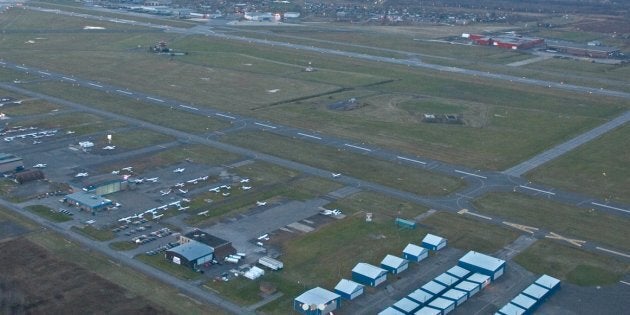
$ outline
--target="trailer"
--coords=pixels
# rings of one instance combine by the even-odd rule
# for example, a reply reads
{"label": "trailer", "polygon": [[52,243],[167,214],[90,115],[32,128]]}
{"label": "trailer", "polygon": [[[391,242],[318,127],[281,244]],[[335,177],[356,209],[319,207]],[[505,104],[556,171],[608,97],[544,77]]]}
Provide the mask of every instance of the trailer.
{"label": "trailer", "polygon": [[262,256],[258,261],[258,263],[273,270],[279,270],[283,268],[283,264],[282,262],[267,256]]}

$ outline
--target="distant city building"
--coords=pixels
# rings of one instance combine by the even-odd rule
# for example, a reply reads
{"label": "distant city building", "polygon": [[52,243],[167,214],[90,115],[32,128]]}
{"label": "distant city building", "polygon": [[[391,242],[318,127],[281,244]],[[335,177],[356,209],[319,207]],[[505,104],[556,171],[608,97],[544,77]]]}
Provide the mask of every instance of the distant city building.
{"label": "distant city building", "polygon": [[545,41],[542,38],[526,37],[520,35],[512,34],[490,35],[486,35],[470,34],[464,33],[461,37],[469,39],[474,43],[478,45],[484,45],[497,46],[497,47],[515,50],[519,49],[520,50],[529,49],[534,47],[543,45]]}
{"label": "distant city building", "polygon": [[601,46],[601,43],[597,42],[600,45],[585,45],[563,41],[547,40],[547,49],[554,50],[560,53],[564,53],[576,56],[584,57],[597,58],[609,58],[617,56],[621,53],[620,49],[615,47]]}

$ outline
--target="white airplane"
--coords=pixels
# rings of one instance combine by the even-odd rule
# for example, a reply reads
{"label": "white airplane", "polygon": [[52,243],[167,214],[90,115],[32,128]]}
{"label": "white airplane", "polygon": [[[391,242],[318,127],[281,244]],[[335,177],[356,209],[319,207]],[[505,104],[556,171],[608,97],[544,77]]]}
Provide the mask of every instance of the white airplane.
{"label": "white airplane", "polygon": [[242,188],[241,186],[242,190],[247,191],[245,190],[249,190],[253,187],[249,186],[242,186]]}
{"label": "white airplane", "polygon": [[75,132],[76,131],[69,130],[65,133],[68,134],[74,134]]}
{"label": "white airplane", "polygon": [[155,178],[150,178],[144,179],[148,182],[151,182],[156,183],[158,181],[159,177],[153,177]]}
{"label": "white airplane", "polygon": [[129,172],[132,172],[133,167],[125,167],[121,169],[121,170]]}
{"label": "white airplane", "polygon": [[336,209],[335,209],[331,211],[331,214],[336,216],[337,215],[341,215],[342,213],[340,210]]}
{"label": "white airplane", "polygon": [[332,210],[324,209],[326,210],[321,211],[320,213],[323,215],[332,215]]}
{"label": "white airplane", "polygon": [[138,179],[134,179],[133,182],[139,184],[143,183],[144,181],[144,179],[140,178],[136,178]]}
{"label": "white airplane", "polygon": [[154,220],[158,219],[164,215],[164,214],[155,215],[154,213],[153,218]]}
{"label": "white airplane", "polygon": [[173,186],[177,187],[184,187],[185,184],[183,183],[178,183]]}
{"label": "white airplane", "polygon": [[184,198],[183,197],[182,201],[185,202],[189,203],[190,201],[190,199]]}
{"label": "white airplane", "polygon": [[208,179],[208,176],[204,176],[200,178],[200,180],[205,181]]}
{"label": "white airplane", "polygon": [[88,173],[78,173],[74,176],[77,177],[87,177],[88,175]]}
{"label": "white airplane", "polygon": [[176,168],[176,169],[172,171],[175,173],[183,173],[185,169],[186,168]]}
{"label": "white airplane", "polygon": [[169,206],[167,205],[163,205],[156,208],[159,210],[162,210],[167,208]]}
{"label": "white airplane", "polygon": [[187,183],[193,184],[197,184],[197,182],[198,184],[197,179],[191,179],[193,180],[188,180]]}
{"label": "white airplane", "polygon": [[333,178],[337,178],[341,176],[341,173],[333,173],[331,174]]}
{"label": "white airplane", "polygon": [[247,183],[251,180],[247,178],[243,178],[245,179],[241,179],[240,182],[241,183]]}
{"label": "white airplane", "polygon": [[116,175],[117,175],[121,172],[119,170],[115,170],[111,172],[111,174]]}
{"label": "white airplane", "polygon": [[230,190],[231,188],[231,186],[227,185],[223,185],[219,187],[222,189],[225,189]]}
{"label": "white airplane", "polygon": [[189,191],[188,190],[178,189],[180,193],[185,194]]}
{"label": "white airplane", "polygon": [[266,202],[264,202],[258,201],[256,203],[257,206],[264,206],[268,203]]}
{"label": "white airplane", "polygon": [[179,211],[183,211],[188,209],[191,207],[188,206],[184,206],[186,207],[179,207],[178,209]]}
{"label": "white airplane", "polygon": [[219,193],[220,191],[220,187],[216,187],[208,190],[214,192],[216,193]]}
{"label": "white airplane", "polygon": [[37,164],[32,167],[34,168],[43,168],[47,167],[47,164],[45,164],[39,163],[41,164]]}
{"label": "white airplane", "polygon": [[200,212],[196,215],[201,215],[199,216],[203,215],[207,215],[209,211],[210,210],[207,210],[205,211]]}
{"label": "white airplane", "polygon": [[115,146],[107,146],[103,147],[103,150],[113,150],[117,147]]}
{"label": "white airplane", "polygon": [[226,193],[222,193],[222,196],[226,197],[230,195],[230,193],[228,192],[224,192]]}
{"label": "white airplane", "polygon": [[43,141],[39,141],[35,140],[34,142],[33,140],[33,144],[41,144],[42,142]]}
{"label": "white airplane", "polygon": [[172,190],[170,189],[164,191],[160,191],[162,197],[163,196],[170,194]]}

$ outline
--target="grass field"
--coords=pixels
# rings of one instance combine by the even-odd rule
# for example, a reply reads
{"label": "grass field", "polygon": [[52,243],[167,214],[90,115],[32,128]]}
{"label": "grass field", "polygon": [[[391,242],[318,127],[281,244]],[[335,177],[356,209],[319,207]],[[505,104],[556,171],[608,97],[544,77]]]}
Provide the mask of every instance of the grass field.
{"label": "grass field", "polygon": [[361,154],[353,153],[348,150],[340,150],[307,142],[268,133],[253,132],[226,135],[222,140],[252,149],[332,171],[379,183],[388,186],[417,193],[423,195],[445,195],[463,186],[463,182],[456,179],[438,175],[422,170],[367,157]]}
{"label": "grass field", "polygon": [[625,203],[630,203],[630,194],[628,190],[630,186],[630,147],[628,140],[630,136],[630,126],[626,125],[610,132],[597,139],[582,146],[534,170],[526,175],[529,179],[557,187],[562,187],[568,190],[581,192],[609,201]]}
{"label": "grass field", "polygon": [[560,245],[554,242],[546,240],[540,240],[527,249],[516,257],[515,261],[530,271],[539,274],[547,274],[572,283],[583,286],[590,286],[612,284],[618,282],[624,274],[630,273],[630,265],[618,261],[607,257],[593,254],[571,247]]}
{"label": "grass field", "polygon": [[70,216],[56,211],[46,206],[38,205],[29,206],[24,208],[36,214],[47,219],[54,222],[64,222],[72,220]]}
{"label": "grass field", "polygon": [[608,247],[616,248],[627,252],[630,251],[630,243],[626,242],[630,235],[627,227],[630,221],[625,217],[608,214],[592,209],[579,208],[539,198],[532,197],[514,193],[489,193],[474,201],[475,208],[485,214],[495,215],[512,222],[547,229],[558,234],[579,239],[595,241]]}
{"label": "grass field", "polygon": [[12,122],[7,125],[10,126],[16,125],[25,126],[36,126],[42,129],[49,128],[54,128],[59,129],[60,132],[74,131],[76,136],[96,133],[125,126],[123,123],[106,119],[102,117],[86,113],[74,112],[67,113],[61,112],[45,117],[37,117],[33,119],[22,120],[18,122]]}
{"label": "grass field", "polygon": [[[136,33],[76,34],[71,41],[61,32],[47,37],[45,44],[50,51],[65,51],[69,58],[55,59],[24,43],[27,34],[10,34],[7,42],[17,45],[7,52],[7,59],[43,66],[118,85],[203,106],[208,106],[347,137],[364,142],[479,168],[502,169],[588,128],[598,124],[628,107],[628,102],[600,97],[596,99],[588,96],[524,86],[511,85],[483,79],[367,62],[344,58],[326,58],[318,54],[257,45],[254,55],[251,44],[197,36],[180,37],[175,34]],[[397,94],[432,98],[453,100],[445,103],[467,104],[464,114],[472,121],[481,121],[480,126],[427,126],[407,117],[407,111],[398,109],[388,96]],[[332,112],[323,108],[329,101],[325,93],[354,88],[358,94],[373,95],[368,106],[357,111]],[[179,50],[195,52],[170,61],[146,53],[144,46],[160,39],[166,39]],[[0,26],[10,21],[15,28],[35,26],[20,24],[23,20],[9,16],[0,18]],[[307,74],[301,70],[311,60],[319,71]],[[202,122],[187,124],[193,128],[207,128]],[[542,128],[549,131],[545,133],[533,133],[528,130]],[[365,87],[365,84],[393,80],[388,83]],[[30,12],[9,12],[24,17]],[[148,106],[123,106],[127,112],[131,108]],[[557,124],[557,116],[563,117],[563,124]],[[159,81],[144,79],[160,77]],[[280,89],[275,94],[266,91]],[[57,22],[45,20],[53,26]],[[66,22],[71,23],[82,25],[79,21]]]}
{"label": "grass field", "polygon": [[138,244],[129,242],[130,241],[121,241],[117,242],[113,242],[108,245],[113,249],[121,251],[125,251],[137,248],[138,246]]}
{"label": "grass field", "polygon": [[107,241],[113,239],[115,236],[113,232],[107,229],[100,229],[87,225],[83,227],[79,227],[73,226],[72,230],[98,241]]}

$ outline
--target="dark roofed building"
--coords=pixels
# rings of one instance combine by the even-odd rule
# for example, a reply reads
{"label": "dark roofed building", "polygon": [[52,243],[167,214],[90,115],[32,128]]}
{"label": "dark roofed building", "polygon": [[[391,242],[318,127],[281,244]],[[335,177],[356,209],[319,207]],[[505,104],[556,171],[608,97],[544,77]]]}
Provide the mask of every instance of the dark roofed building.
{"label": "dark roofed building", "polygon": [[105,209],[113,204],[111,200],[92,194],[83,191],[79,191],[65,196],[66,201],[71,204],[75,205],[80,208],[87,211],[94,211],[101,210]]}
{"label": "dark roofed building", "polygon": [[21,184],[32,181],[43,179],[45,178],[44,173],[40,170],[27,170],[15,174],[15,180],[20,184]]}
{"label": "dark roofed building", "polygon": [[82,183],[83,189],[84,191],[101,196],[117,192],[126,188],[127,186],[127,181],[122,178],[122,177],[111,174],[103,174],[105,175],[94,176],[87,179]]}
{"label": "dark roofed building", "polygon": [[232,245],[230,241],[225,240],[207,233],[201,230],[196,229],[190,232],[180,236],[180,243],[184,244],[191,241],[196,241],[206,245],[212,248],[214,252],[215,259],[219,260],[223,259],[228,256],[236,253],[236,251]]}
{"label": "dark roofed building", "polygon": [[176,264],[186,266],[192,269],[197,269],[197,267],[205,263],[211,262],[213,258],[213,250],[211,247],[196,241],[190,240],[188,242],[172,248],[165,252],[165,258]]}

